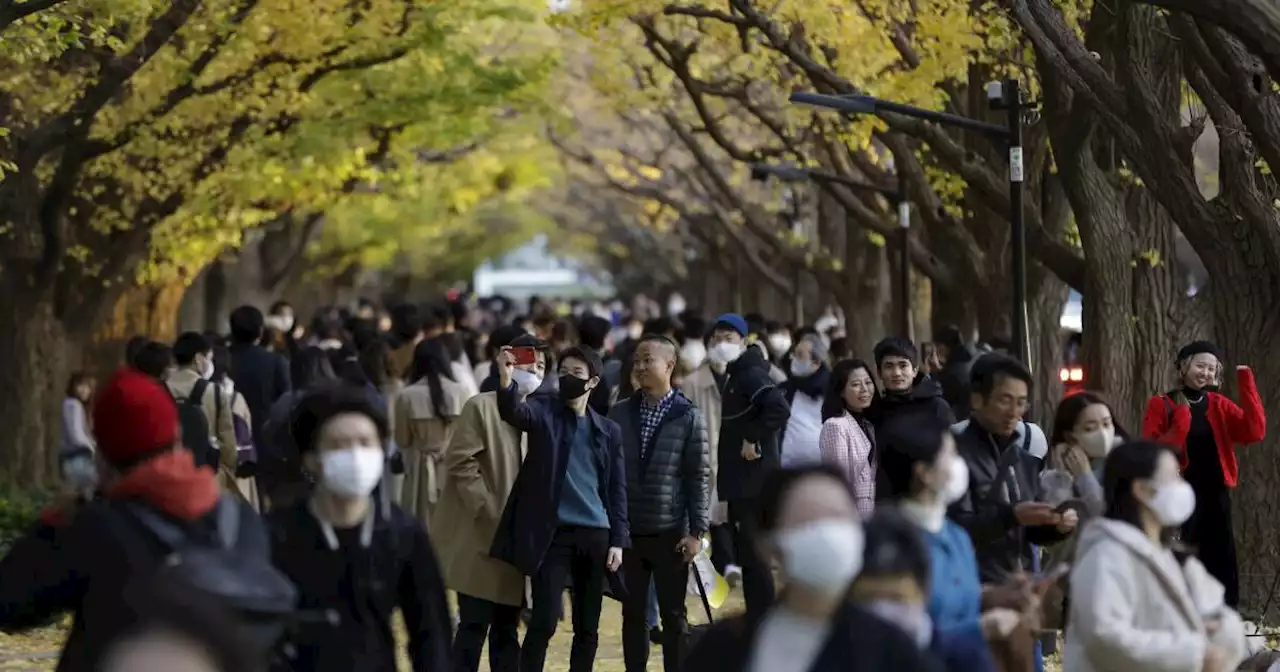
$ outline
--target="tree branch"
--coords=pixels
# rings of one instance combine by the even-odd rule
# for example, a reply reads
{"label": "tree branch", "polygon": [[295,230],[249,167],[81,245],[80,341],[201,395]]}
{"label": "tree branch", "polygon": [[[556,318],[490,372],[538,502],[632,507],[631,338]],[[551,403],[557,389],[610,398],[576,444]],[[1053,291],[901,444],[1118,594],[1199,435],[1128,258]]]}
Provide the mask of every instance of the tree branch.
{"label": "tree branch", "polygon": [[1144,3],[1194,16],[1198,20],[1214,24],[1236,35],[1251,51],[1262,59],[1272,79],[1280,81],[1280,6],[1273,0],[1136,0]]}
{"label": "tree branch", "polygon": [[66,1],[67,0],[29,0],[19,3],[12,0],[4,0],[0,5],[0,35],[11,25],[24,18],[35,13],[47,10]]}

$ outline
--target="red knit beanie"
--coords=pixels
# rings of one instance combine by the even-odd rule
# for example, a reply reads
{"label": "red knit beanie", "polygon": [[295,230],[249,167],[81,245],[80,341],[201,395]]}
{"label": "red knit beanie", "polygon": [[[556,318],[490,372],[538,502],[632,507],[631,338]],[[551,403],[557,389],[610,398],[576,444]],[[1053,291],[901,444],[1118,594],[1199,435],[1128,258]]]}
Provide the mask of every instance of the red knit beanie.
{"label": "red knit beanie", "polygon": [[126,463],[173,444],[179,438],[179,423],[176,404],[166,388],[154,379],[138,371],[126,367],[118,370],[96,395],[93,406],[94,433],[99,450],[105,459],[112,463]]}

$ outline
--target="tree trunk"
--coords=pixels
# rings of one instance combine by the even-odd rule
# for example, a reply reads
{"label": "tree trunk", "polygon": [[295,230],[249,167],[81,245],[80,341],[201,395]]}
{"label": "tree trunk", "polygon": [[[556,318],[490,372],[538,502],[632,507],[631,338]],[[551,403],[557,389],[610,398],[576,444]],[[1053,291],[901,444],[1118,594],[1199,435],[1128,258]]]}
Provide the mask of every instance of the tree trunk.
{"label": "tree trunk", "polygon": [[203,330],[221,332],[229,312],[227,304],[228,290],[228,280],[226,270],[226,265],[222,260],[218,259],[212,262],[205,272],[203,286]]}
{"label": "tree trunk", "polygon": [[0,370],[5,371],[4,385],[0,385],[0,425],[6,429],[0,433],[0,477],[11,486],[27,488],[50,486],[56,481],[56,458],[62,434],[60,417],[62,400],[70,374],[78,367],[81,350],[78,340],[72,337],[54,314],[53,304],[46,300],[33,300],[7,292],[0,294],[0,311],[9,321],[7,328],[0,330]]}
{"label": "tree trunk", "polygon": [[163,285],[132,287],[121,295],[103,321],[96,327],[88,340],[84,353],[85,366],[100,376],[104,376],[120,365],[125,345],[134,335],[143,335],[153,340],[170,343],[176,339],[178,310],[186,291],[186,286],[180,279]]}
{"label": "tree trunk", "polygon": [[847,283],[841,302],[845,317],[845,328],[850,350],[854,356],[870,362],[874,345],[888,334],[895,332],[892,312],[893,308],[890,273],[890,265],[885,249],[870,243],[864,236],[850,235],[846,247],[845,270]]}
{"label": "tree trunk", "polygon": [[1029,288],[1028,313],[1030,348],[1033,366],[1034,388],[1031,416],[1047,433],[1052,432],[1052,421],[1063,392],[1063,386],[1060,376],[1060,364],[1063,360],[1063,339],[1060,326],[1062,313],[1068,294],[1068,286],[1047,270],[1035,263],[1029,270],[1032,277],[1036,282]]}
{"label": "tree trunk", "polygon": [[[1239,463],[1239,479],[1237,488],[1232,492],[1233,512],[1233,528],[1237,540],[1241,606],[1249,615],[1256,615],[1270,595],[1274,578],[1280,570],[1280,530],[1276,524],[1280,509],[1274,486],[1280,481],[1280,446],[1275,438],[1275,424],[1280,414],[1280,362],[1276,360],[1273,340],[1261,339],[1250,345],[1240,338],[1223,338],[1226,334],[1220,334],[1218,342],[1227,353],[1225,380],[1228,384],[1224,390],[1232,399],[1238,399],[1233,368],[1236,364],[1248,364],[1254,367],[1260,395],[1269,421],[1270,436],[1260,445],[1239,446],[1236,453]],[[1236,302],[1235,294],[1219,297],[1222,302]]]}

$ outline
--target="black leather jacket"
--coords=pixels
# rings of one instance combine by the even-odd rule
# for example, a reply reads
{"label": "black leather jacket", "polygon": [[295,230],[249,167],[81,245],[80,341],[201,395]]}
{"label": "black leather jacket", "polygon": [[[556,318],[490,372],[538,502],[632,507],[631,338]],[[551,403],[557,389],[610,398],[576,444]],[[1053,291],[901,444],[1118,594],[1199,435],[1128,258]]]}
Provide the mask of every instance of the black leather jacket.
{"label": "black leather jacket", "polygon": [[1060,541],[1067,536],[1052,526],[1022,526],[1015,519],[1014,508],[1018,503],[1037,500],[1040,496],[1039,477],[1043,462],[1028,451],[1031,428],[1027,423],[1021,423],[1013,437],[997,439],[974,420],[953,425],[958,454],[966,461],[970,474],[968,493],[949,508],[948,516],[968,531],[973,542],[982,582],[1000,582],[1013,572],[1032,569],[1031,544],[1043,545]]}

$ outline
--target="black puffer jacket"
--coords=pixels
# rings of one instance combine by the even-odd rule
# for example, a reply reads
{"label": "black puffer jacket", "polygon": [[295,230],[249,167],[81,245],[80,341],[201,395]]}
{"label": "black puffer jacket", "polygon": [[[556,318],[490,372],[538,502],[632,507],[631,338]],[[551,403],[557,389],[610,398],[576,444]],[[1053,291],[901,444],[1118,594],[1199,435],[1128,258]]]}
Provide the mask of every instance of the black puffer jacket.
{"label": "black puffer jacket", "polygon": [[968,417],[970,410],[970,372],[973,364],[981,354],[971,345],[962,345],[951,352],[942,370],[936,374],[936,378],[941,387],[943,395],[956,418]]}
{"label": "black puffer jacket", "polygon": [[[740,357],[728,365],[723,379],[717,377],[722,399],[721,422],[718,445],[717,489],[722,502],[758,497],[766,473],[780,466],[780,434],[790,417],[790,408],[782,389],[776,386],[770,378],[770,366],[760,347],[747,347]],[[759,459],[748,461],[742,457],[743,442],[755,443],[761,453]]]}
{"label": "black puffer jacket", "polygon": [[867,413],[876,431],[876,443],[879,454],[876,494],[877,501],[895,499],[907,493],[911,478],[912,460],[894,447],[898,437],[907,436],[926,418],[934,418],[948,426],[954,423],[951,407],[942,396],[942,390],[936,381],[927,377],[920,377],[910,392],[903,394],[889,394],[876,398]]}
{"label": "black puffer jacket", "polygon": [[642,461],[640,442],[642,391],[618,402],[608,416],[620,426],[626,463],[628,511],[632,535],[646,535],[677,529],[698,537],[709,530],[710,455],[706,425],[702,412],[677,390],[672,401],[651,441],[651,446]]}

